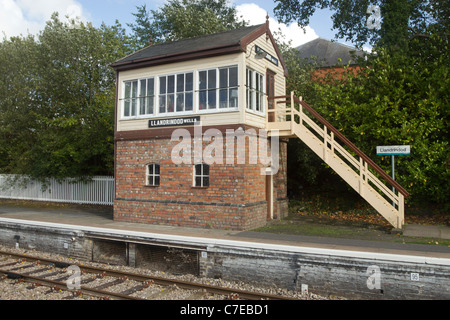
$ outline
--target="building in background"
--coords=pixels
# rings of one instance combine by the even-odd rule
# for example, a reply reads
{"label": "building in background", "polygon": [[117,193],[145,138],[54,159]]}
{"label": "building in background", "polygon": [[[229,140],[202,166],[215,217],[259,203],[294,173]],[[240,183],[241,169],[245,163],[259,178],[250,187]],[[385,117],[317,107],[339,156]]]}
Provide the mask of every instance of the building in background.
{"label": "building in background", "polygon": [[318,79],[322,78],[329,74],[334,76],[338,76],[344,72],[346,67],[354,72],[358,72],[361,69],[358,63],[358,59],[363,58],[367,53],[361,50],[336,42],[320,38],[318,38],[295,48],[299,51],[299,57],[317,65],[317,67],[314,73],[314,77]]}

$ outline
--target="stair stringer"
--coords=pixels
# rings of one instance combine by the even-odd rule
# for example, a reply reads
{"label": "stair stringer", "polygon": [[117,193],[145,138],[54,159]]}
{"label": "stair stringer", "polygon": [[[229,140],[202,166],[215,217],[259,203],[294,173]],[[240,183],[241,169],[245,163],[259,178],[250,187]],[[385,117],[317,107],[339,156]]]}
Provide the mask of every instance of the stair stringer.
{"label": "stair stringer", "polygon": [[327,164],[347,183],[358,193],[379,213],[392,225],[397,228],[402,228],[404,222],[393,205],[380,195],[374,188],[370,186],[366,179],[361,179],[361,175],[356,172],[347,164],[343,161],[328,147],[324,148],[324,142],[319,139],[305,126],[292,121],[292,134],[299,138],[317,155]]}

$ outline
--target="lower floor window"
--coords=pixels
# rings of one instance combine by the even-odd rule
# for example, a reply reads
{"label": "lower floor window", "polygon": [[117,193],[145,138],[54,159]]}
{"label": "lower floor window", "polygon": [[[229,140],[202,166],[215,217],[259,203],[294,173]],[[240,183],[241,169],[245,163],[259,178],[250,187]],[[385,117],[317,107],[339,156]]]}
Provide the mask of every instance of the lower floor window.
{"label": "lower floor window", "polygon": [[209,165],[205,164],[197,164],[195,165],[194,166],[194,186],[197,187],[209,187]]}
{"label": "lower floor window", "polygon": [[150,186],[159,186],[160,184],[160,165],[158,164],[148,164],[147,167],[147,179],[146,184]]}

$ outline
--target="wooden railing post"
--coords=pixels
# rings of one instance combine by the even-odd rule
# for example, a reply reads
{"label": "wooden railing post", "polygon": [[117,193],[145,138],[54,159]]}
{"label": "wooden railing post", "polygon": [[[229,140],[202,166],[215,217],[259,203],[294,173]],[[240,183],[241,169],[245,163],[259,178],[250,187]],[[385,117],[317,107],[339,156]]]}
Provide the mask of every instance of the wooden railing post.
{"label": "wooden railing post", "polygon": [[335,144],[334,136],[334,132],[329,133],[331,134],[331,154],[334,155],[334,142]]}
{"label": "wooden railing post", "polygon": [[328,131],[326,126],[324,124],[323,135],[323,144],[324,142],[323,151],[323,157],[324,161],[328,161],[327,152],[328,145],[327,147],[328,141]]}
{"label": "wooden railing post", "polygon": [[363,161],[362,157],[359,157],[359,192],[362,196],[363,194]]}
{"label": "wooden railing post", "polygon": [[359,165],[360,176],[359,181],[359,192],[363,197],[363,190],[364,190],[363,186],[364,184],[367,180],[367,174],[366,172],[367,168],[367,164],[363,159],[362,157],[359,157],[360,160]]}
{"label": "wooden railing post", "polygon": [[[303,121],[304,115],[303,106],[300,102],[299,107],[299,114],[300,112],[299,119],[299,124],[302,125],[303,125]],[[301,102],[302,101],[302,97],[301,96],[299,101]]]}
{"label": "wooden railing post", "polygon": [[404,221],[404,196],[403,194],[399,192],[398,195],[398,206],[399,222],[397,228],[401,229],[403,227]]}
{"label": "wooden railing post", "polygon": [[294,93],[292,90],[290,97],[290,105],[291,121],[290,120],[291,126],[291,133],[293,132],[294,128],[294,124],[295,120],[294,111],[295,106],[294,97]]}

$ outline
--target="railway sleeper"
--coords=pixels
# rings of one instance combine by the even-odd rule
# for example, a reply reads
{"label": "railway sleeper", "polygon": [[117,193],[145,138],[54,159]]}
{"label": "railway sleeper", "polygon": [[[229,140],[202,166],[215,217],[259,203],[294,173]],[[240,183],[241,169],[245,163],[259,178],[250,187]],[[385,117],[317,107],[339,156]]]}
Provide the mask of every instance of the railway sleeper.
{"label": "railway sleeper", "polygon": [[23,275],[13,272],[6,272],[6,276],[8,279],[17,280],[25,278],[23,276]]}
{"label": "railway sleeper", "polygon": [[22,273],[24,275],[28,275],[37,274],[41,273],[45,271],[50,271],[51,269],[47,267],[46,267],[39,269],[26,272]]}
{"label": "railway sleeper", "polygon": [[16,265],[17,263],[17,261],[13,261],[15,262],[5,263],[7,264],[2,264],[1,263],[0,268],[4,267],[13,266],[11,265]]}
{"label": "railway sleeper", "polygon": [[123,283],[126,280],[122,279],[117,279],[112,281],[95,287],[94,289],[99,290],[101,290],[107,288]]}
{"label": "railway sleeper", "polygon": [[37,265],[33,263],[31,264],[20,266],[18,266],[14,268],[9,269],[9,271],[14,271],[26,269],[33,267],[34,267]]}
{"label": "railway sleeper", "polygon": [[145,284],[139,284],[141,285],[137,285],[129,289],[122,291],[121,294],[126,295],[130,295],[134,293],[142,290],[149,287]]}
{"label": "railway sleeper", "polygon": [[174,285],[165,288],[155,293],[154,293],[147,297],[147,299],[152,300],[158,300],[163,297],[169,294],[178,289],[178,287]]}

